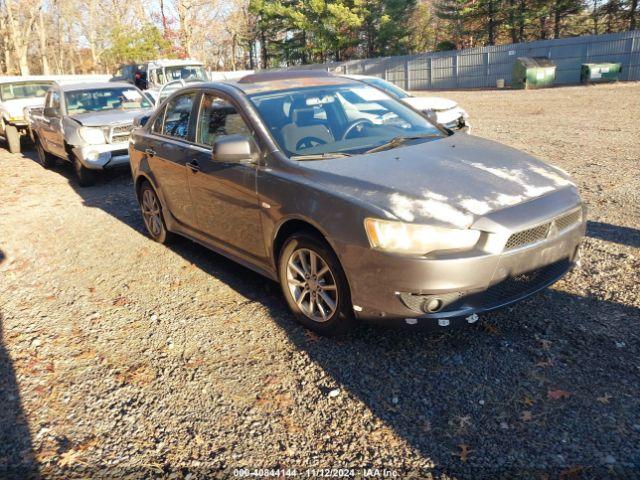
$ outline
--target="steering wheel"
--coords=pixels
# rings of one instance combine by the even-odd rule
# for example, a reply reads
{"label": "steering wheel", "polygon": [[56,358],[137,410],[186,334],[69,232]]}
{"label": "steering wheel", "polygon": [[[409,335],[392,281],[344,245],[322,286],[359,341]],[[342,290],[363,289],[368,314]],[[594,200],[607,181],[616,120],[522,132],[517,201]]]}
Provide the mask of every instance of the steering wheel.
{"label": "steering wheel", "polygon": [[309,136],[304,137],[297,142],[295,148],[297,150],[302,150],[320,145],[323,145],[327,143],[326,141],[317,137]]}
{"label": "steering wheel", "polygon": [[368,119],[364,118],[360,118],[352,122],[346,129],[344,133],[341,138],[341,140],[345,140],[348,136],[353,130],[357,129],[358,133],[362,131],[365,125],[369,126],[373,126],[373,123]]}

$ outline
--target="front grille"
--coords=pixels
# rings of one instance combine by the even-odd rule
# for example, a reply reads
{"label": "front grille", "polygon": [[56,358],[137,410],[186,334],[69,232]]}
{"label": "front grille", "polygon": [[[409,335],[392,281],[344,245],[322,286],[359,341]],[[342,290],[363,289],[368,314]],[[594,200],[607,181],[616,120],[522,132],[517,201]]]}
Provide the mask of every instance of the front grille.
{"label": "front grille", "polygon": [[510,250],[525,245],[537,242],[546,238],[551,224],[550,222],[535,227],[512,234],[509,238],[505,246],[505,250]]}
{"label": "front grille", "polygon": [[570,269],[571,263],[568,258],[537,269],[508,278],[490,287],[484,292],[480,293],[483,305],[495,305],[510,301],[526,294],[540,289],[559,278]]}
{"label": "front grille", "polygon": [[581,218],[581,211],[579,209],[556,218],[551,221],[529,229],[512,234],[507,241],[504,250],[511,250],[546,239],[552,226],[555,226],[557,232],[561,232],[571,227],[580,222]]}
{"label": "front grille", "polygon": [[580,209],[575,211],[564,215],[556,219],[555,222],[559,232],[568,229],[581,220],[581,213]]}
{"label": "front grille", "polygon": [[128,140],[131,132],[133,129],[133,124],[125,124],[123,125],[117,125],[110,128],[109,135],[109,142],[114,143],[123,142]]}

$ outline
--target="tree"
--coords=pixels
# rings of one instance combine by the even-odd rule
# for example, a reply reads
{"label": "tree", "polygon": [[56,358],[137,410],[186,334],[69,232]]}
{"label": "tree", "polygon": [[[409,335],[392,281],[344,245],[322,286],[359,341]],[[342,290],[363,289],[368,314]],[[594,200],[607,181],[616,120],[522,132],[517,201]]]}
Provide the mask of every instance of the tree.
{"label": "tree", "polygon": [[22,0],[18,2],[14,0],[4,0],[3,8],[6,13],[5,20],[8,34],[7,39],[9,48],[17,60],[21,75],[29,75],[28,50],[32,34],[34,24],[42,7],[41,0]]}

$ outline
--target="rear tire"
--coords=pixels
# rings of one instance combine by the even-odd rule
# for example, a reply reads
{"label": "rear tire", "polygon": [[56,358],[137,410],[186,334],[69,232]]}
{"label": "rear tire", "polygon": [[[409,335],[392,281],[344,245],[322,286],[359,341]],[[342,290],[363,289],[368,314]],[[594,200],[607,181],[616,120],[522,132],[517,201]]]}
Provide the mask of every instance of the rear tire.
{"label": "rear tire", "polygon": [[299,232],[287,239],[281,251],[278,264],[279,268],[279,279],[287,304],[299,323],[312,330],[323,335],[337,335],[347,332],[354,324],[349,287],[344,272],[336,255],[326,241],[313,233]]}
{"label": "rear tire", "polygon": [[48,169],[55,165],[55,157],[46,151],[43,146],[39,138],[37,136],[35,139],[35,144],[38,157],[38,161],[43,168]]}
{"label": "rear tire", "polygon": [[138,198],[146,230],[153,240],[159,243],[164,244],[168,243],[172,238],[172,233],[167,230],[163,214],[163,207],[157,194],[151,185],[146,181],[141,185]]}
{"label": "rear tire", "polygon": [[86,187],[91,186],[95,184],[97,179],[97,174],[95,171],[88,169],[82,165],[82,164],[74,154],[73,159],[73,164],[76,175],[78,182],[81,187]]}
{"label": "rear tire", "polygon": [[20,153],[21,149],[20,140],[20,134],[17,128],[13,125],[5,125],[5,134],[8,145],[8,149],[10,153]]}

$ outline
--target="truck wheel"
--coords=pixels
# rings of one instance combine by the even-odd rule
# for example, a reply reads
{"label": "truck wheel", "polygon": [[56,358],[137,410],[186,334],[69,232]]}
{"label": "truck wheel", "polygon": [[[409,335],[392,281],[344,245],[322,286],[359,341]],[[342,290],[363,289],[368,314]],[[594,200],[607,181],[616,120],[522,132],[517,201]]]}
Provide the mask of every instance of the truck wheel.
{"label": "truck wheel", "polygon": [[35,137],[35,142],[38,158],[38,160],[42,167],[47,169],[53,167],[55,163],[55,158],[45,150],[39,138]]}
{"label": "truck wheel", "polygon": [[8,145],[9,152],[14,153],[20,153],[20,134],[16,126],[12,125],[6,125],[5,130],[5,134]]}
{"label": "truck wheel", "polygon": [[82,187],[92,186],[96,183],[97,175],[95,171],[88,169],[82,165],[78,158],[74,156],[73,161],[74,170],[79,184]]}

